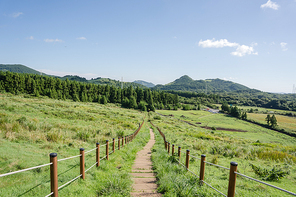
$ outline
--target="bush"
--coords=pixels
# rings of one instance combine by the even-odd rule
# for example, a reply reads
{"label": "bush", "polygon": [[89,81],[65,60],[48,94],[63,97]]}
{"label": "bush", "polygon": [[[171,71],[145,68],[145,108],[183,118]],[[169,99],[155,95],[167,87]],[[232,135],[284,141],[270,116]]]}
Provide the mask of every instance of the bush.
{"label": "bush", "polygon": [[258,176],[262,178],[262,180],[271,181],[277,181],[284,177],[285,176],[289,174],[289,171],[283,171],[283,169],[279,167],[279,165],[274,166],[271,170],[269,170],[265,168],[253,165],[254,164],[250,164],[253,170]]}
{"label": "bush", "polygon": [[159,116],[154,116],[154,119],[157,120],[161,120],[161,117]]}

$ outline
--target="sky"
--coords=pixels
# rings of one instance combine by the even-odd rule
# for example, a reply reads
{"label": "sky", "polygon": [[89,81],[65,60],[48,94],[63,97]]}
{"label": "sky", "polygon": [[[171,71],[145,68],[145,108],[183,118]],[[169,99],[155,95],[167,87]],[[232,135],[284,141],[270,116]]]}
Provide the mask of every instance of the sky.
{"label": "sky", "polygon": [[267,92],[278,92],[291,93],[296,80],[296,0],[200,0],[123,0],[53,0],[49,1],[29,0],[0,0],[0,64],[22,64],[34,69],[50,74],[61,76],[69,74],[90,78],[104,77],[131,82],[135,80],[142,80],[156,84],[167,84],[184,75],[188,75],[194,80],[218,78],[228,80]]}

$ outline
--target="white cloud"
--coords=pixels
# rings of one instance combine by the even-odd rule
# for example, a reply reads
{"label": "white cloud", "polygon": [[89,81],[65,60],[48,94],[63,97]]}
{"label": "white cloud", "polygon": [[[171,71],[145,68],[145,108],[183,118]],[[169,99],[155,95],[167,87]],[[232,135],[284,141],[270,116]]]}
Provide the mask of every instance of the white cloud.
{"label": "white cloud", "polygon": [[285,46],[287,46],[287,43],[283,42],[280,43],[280,44],[283,51],[287,51],[289,49]]}
{"label": "white cloud", "polygon": [[34,37],[32,36],[31,36],[26,39],[33,40],[34,40]]}
{"label": "white cloud", "polygon": [[44,39],[45,42],[63,42],[63,40],[57,39]]}
{"label": "white cloud", "polygon": [[200,46],[204,48],[215,48],[232,47],[236,47],[236,51],[229,53],[232,55],[241,57],[246,55],[249,54],[258,55],[258,53],[256,52],[254,52],[254,50],[253,46],[257,46],[258,44],[254,42],[249,46],[243,45],[239,45],[239,44],[234,42],[230,42],[226,39],[215,40],[214,38],[211,40],[208,39],[204,41],[200,40],[198,44]]}
{"label": "white cloud", "polygon": [[175,36],[172,38],[177,39],[177,37]]}
{"label": "white cloud", "polygon": [[13,13],[11,16],[14,18],[16,18],[23,14],[22,12],[15,12],[17,13]]}
{"label": "white cloud", "polygon": [[209,39],[204,41],[200,40],[198,44],[200,46],[204,48],[214,48],[231,47],[235,47],[239,45],[236,43],[227,42],[229,41],[226,39],[215,40],[215,38],[211,39],[213,40],[209,40]]}
{"label": "white cloud", "polygon": [[263,4],[259,7],[263,8],[261,9],[266,8],[270,8],[275,10],[279,10],[278,9],[280,6],[275,2],[270,1],[272,0],[268,0],[267,3]]}
{"label": "white cloud", "polygon": [[255,54],[254,51],[253,47],[251,47],[244,45],[240,45],[242,46],[238,46],[235,52],[232,52],[231,55],[237,56],[241,57],[247,54],[249,54],[258,55],[257,51]]}
{"label": "white cloud", "polygon": [[82,40],[88,40],[84,37],[79,37],[75,39]]}

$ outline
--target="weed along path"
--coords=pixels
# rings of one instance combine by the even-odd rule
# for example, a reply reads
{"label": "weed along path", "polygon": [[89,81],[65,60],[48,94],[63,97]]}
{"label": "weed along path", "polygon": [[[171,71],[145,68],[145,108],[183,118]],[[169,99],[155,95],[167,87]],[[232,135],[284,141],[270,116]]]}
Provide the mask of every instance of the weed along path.
{"label": "weed along path", "polygon": [[137,155],[135,162],[132,168],[132,172],[131,174],[133,177],[134,183],[133,187],[133,191],[130,196],[153,196],[157,197],[162,195],[156,192],[157,187],[156,180],[156,179],[153,173],[152,168],[151,153],[151,149],[155,142],[154,135],[154,134],[151,128],[150,130],[150,139],[149,141],[144,148],[144,149],[138,152]]}

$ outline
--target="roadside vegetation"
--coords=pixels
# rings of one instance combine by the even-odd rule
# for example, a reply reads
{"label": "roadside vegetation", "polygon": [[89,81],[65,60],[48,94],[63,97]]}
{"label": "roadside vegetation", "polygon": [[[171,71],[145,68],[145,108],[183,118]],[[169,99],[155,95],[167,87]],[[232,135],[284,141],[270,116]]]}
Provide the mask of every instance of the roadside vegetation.
{"label": "roadside vegetation", "polygon": [[[156,112],[167,116],[162,116],[158,114],[151,115],[150,118],[154,125],[159,127],[165,135],[167,140],[176,147],[181,146],[184,152],[189,149],[191,154],[199,158],[201,154],[206,154],[206,161],[229,168],[231,160],[238,162],[238,171],[246,175],[269,183],[280,187],[295,193],[296,173],[296,139],[273,130],[268,129],[224,114],[214,114],[204,111],[172,111],[160,110]],[[171,158],[164,149],[163,140],[158,134],[157,143],[154,148],[153,155],[155,169],[158,175],[160,187],[159,191],[164,193],[167,196],[179,195],[180,196],[186,196],[187,194],[180,191],[176,191],[172,194],[172,188],[185,187],[182,191],[186,191],[198,196],[216,196],[220,195],[206,185],[201,187],[196,183],[195,178],[191,173],[182,170],[182,167],[172,167],[178,165],[175,158]],[[289,196],[284,193],[261,184],[238,176],[236,190],[238,196]],[[227,193],[229,171],[214,167],[206,164],[205,177],[205,181],[225,194]],[[199,175],[200,160],[191,157],[190,162],[189,169]],[[181,162],[185,164],[185,153],[181,154]],[[155,128],[155,133],[159,132]],[[180,183],[184,183],[183,187]]]}
{"label": "roadside vegetation", "polygon": [[[80,154],[78,149],[83,147],[87,151],[94,148],[97,141],[104,145],[107,139],[110,140],[133,133],[138,127],[146,114],[136,110],[124,109],[117,105],[113,104],[104,105],[95,103],[85,103],[50,99],[46,97],[32,97],[28,95],[14,95],[7,93],[2,93],[0,97],[0,174],[19,170],[43,164],[49,163],[49,153],[54,152],[58,153],[58,159],[60,159]],[[78,179],[68,186],[59,191],[60,195],[75,196],[109,196],[115,194],[118,196],[126,196],[131,189],[132,182],[129,173],[136,154],[149,140],[149,129],[145,123],[135,140],[120,150],[111,155],[109,161],[102,160],[99,168],[94,167],[86,173],[86,177],[85,181]],[[49,166],[0,178],[0,188],[1,192],[0,196],[44,196],[50,193]],[[75,158],[67,161],[58,162],[59,186],[79,175],[79,158]],[[95,151],[86,155],[86,169],[95,163]],[[105,155],[105,150],[102,146],[101,151],[101,155]]]}

